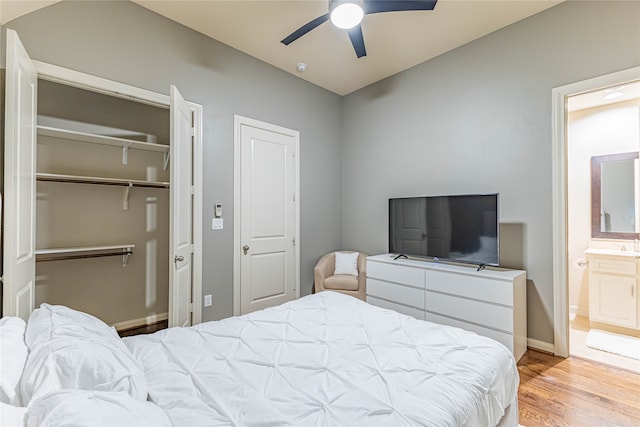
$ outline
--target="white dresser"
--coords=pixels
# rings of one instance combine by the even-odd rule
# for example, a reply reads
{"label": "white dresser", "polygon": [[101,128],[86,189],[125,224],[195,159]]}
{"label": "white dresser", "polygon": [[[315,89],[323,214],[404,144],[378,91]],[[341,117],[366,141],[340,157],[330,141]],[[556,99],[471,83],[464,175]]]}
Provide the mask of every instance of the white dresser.
{"label": "white dresser", "polygon": [[525,353],[527,345],[526,300],[526,272],[518,270],[494,269],[486,269],[479,271],[473,266],[464,266],[417,260],[405,259],[394,260],[393,255],[384,254],[367,257],[367,302],[377,306],[394,310],[420,319],[458,327],[489,337],[503,344],[511,350],[517,361]]}

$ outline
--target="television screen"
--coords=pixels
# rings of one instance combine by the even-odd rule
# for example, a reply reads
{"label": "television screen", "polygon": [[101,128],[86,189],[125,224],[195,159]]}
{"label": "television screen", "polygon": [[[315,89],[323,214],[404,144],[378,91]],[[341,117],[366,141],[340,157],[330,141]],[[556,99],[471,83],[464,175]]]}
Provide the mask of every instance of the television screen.
{"label": "television screen", "polygon": [[497,266],[499,262],[498,216],[499,194],[489,194],[485,195],[459,195],[403,198],[389,198],[389,252],[411,256]]}

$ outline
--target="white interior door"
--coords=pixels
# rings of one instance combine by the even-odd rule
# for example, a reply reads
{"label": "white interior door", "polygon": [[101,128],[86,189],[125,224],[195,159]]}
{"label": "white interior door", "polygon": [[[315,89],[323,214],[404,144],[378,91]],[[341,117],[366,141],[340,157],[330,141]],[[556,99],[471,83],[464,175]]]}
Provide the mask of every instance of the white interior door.
{"label": "white interior door", "polygon": [[5,156],[4,160],[5,170],[5,211],[3,299],[3,316],[18,316],[27,320],[34,307],[35,285],[35,195],[37,71],[14,30],[7,30],[6,71],[6,99]]}
{"label": "white interior door", "polygon": [[449,203],[447,197],[431,199],[427,205],[427,245],[431,254],[441,254],[442,257],[448,257],[451,250],[451,221],[449,209]]}
{"label": "white interior door", "polygon": [[170,262],[173,266],[171,270],[169,296],[169,326],[189,326],[192,322],[192,264],[193,253],[192,212],[193,208],[192,181],[192,121],[191,110],[177,89],[172,84],[170,92],[171,101],[170,124],[171,128],[170,157],[171,155],[170,210]]}
{"label": "white interior door", "polygon": [[235,255],[240,257],[240,315],[282,303],[296,298],[299,293],[298,284],[299,278],[296,239],[298,233],[296,199],[298,169],[296,155],[299,138],[298,132],[243,118],[244,122],[239,125],[240,163],[240,202],[239,211],[240,225],[239,252]]}
{"label": "white interior door", "polygon": [[426,198],[415,198],[413,199],[405,199],[394,205],[393,214],[394,227],[398,230],[397,239],[394,243],[395,252],[414,254],[427,255],[427,239]]}

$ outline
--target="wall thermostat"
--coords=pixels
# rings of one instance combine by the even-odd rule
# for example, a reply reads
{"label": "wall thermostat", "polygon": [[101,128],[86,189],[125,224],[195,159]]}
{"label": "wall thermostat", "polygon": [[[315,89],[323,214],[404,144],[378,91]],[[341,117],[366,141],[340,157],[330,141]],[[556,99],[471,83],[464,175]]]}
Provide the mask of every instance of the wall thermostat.
{"label": "wall thermostat", "polygon": [[222,215],[222,204],[220,203],[216,203],[215,206],[214,211],[214,215],[216,218],[220,218]]}

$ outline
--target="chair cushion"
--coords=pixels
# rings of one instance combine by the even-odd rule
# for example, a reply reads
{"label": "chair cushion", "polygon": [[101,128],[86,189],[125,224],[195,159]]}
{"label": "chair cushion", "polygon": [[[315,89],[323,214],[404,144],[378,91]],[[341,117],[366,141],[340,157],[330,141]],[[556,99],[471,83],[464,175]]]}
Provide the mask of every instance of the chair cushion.
{"label": "chair cushion", "polygon": [[348,275],[336,275],[325,278],[324,284],[325,289],[358,291],[358,279],[356,276]]}

